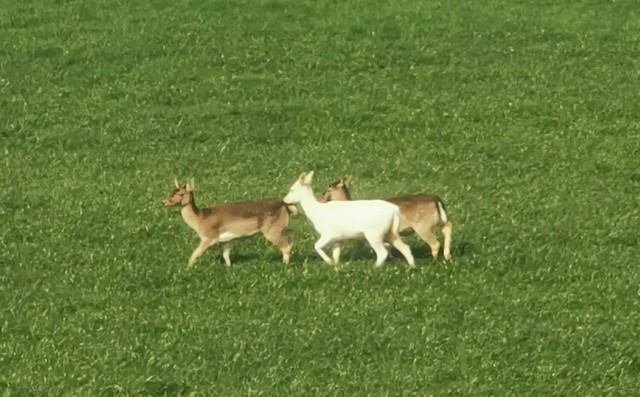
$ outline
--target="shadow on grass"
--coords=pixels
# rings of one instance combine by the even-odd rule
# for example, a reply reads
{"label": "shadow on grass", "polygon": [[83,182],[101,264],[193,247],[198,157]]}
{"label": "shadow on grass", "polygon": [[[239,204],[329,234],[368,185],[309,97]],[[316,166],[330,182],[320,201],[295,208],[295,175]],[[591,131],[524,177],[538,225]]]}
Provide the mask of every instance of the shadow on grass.
{"label": "shadow on grass", "polygon": [[[281,253],[276,250],[267,253],[246,251],[232,252],[230,258],[232,267],[250,266],[252,267],[270,265],[279,266],[283,265]],[[361,251],[352,256],[352,252],[355,248],[352,243],[342,244],[341,262],[358,261],[375,261],[375,255],[372,249],[366,244]],[[294,248],[288,267],[297,266],[307,263],[312,263],[325,264],[317,253],[312,249],[305,249],[299,251]],[[452,244],[451,251],[452,258],[470,256],[475,252],[474,245],[469,242],[464,241]],[[224,266],[224,260],[220,251],[205,254],[196,261],[195,266],[206,266],[204,265]],[[429,247],[426,244],[415,243],[410,244],[413,256],[417,260],[433,260]],[[394,248],[390,246],[387,261],[404,260],[404,258],[400,252]],[[331,257],[331,248],[325,247],[325,252]],[[442,249],[441,247],[437,260],[442,259]]]}
{"label": "shadow on grass", "polygon": [[34,397],[37,395],[22,387],[18,385],[5,382],[0,382],[0,391],[2,391],[4,396],[15,396]]}
{"label": "shadow on grass", "polygon": [[463,241],[452,245],[451,252],[452,256],[457,257],[465,257],[473,255],[475,252],[475,248],[472,242]]}
{"label": "shadow on grass", "polygon": [[144,382],[144,392],[151,396],[179,396],[186,395],[190,391],[190,387],[183,383],[178,383],[170,381],[166,382],[162,380],[158,379],[151,379]]}
{"label": "shadow on grass", "polygon": [[[451,247],[451,254],[453,258],[471,256],[474,252],[474,247],[472,243],[463,241],[458,243],[453,243]],[[416,244],[410,244],[413,255],[415,259],[431,259],[432,257],[430,248],[425,244],[414,243]],[[397,258],[402,257],[402,254],[394,248],[390,248],[390,257]],[[442,258],[443,252],[441,246],[439,253],[438,258]]]}
{"label": "shadow on grass", "polygon": [[623,236],[611,237],[606,240],[606,245],[613,245],[629,247],[637,247],[640,243],[640,239],[636,236],[632,236]]}
{"label": "shadow on grass", "polygon": [[[352,251],[354,248],[352,244],[344,244],[342,247],[341,262],[352,261],[354,260],[375,261],[375,255],[372,249],[366,243],[361,251],[352,257]],[[290,264],[296,264],[316,261],[324,263],[317,253],[313,249],[302,252],[295,251],[292,255]],[[451,249],[451,254],[453,258],[470,256],[475,252],[474,245],[470,242],[461,242],[452,244]],[[426,244],[414,243],[410,245],[413,256],[417,260],[428,260],[433,259],[429,248]],[[387,261],[401,259],[403,259],[403,255],[399,251],[390,246]],[[265,260],[281,262],[280,253],[273,253],[263,257]],[[247,258],[256,259],[262,257],[258,255],[247,256]],[[325,252],[331,257],[331,249],[325,248]],[[442,259],[442,249],[441,247],[438,259]]]}

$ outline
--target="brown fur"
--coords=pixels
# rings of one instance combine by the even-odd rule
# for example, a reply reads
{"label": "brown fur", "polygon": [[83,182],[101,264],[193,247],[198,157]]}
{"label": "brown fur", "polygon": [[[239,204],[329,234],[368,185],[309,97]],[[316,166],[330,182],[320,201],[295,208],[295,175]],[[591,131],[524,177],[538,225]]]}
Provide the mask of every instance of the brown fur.
{"label": "brown fur", "polygon": [[290,209],[281,199],[270,199],[232,203],[224,203],[201,209],[197,207],[193,193],[194,185],[193,178],[186,185],[181,186],[176,179],[174,189],[169,198],[163,200],[163,205],[167,207],[180,206],[183,219],[197,233],[201,240],[200,244],[194,251],[189,259],[188,268],[192,267],[196,259],[208,248],[217,243],[221,243],[223,247],[223,256],[226,265],[230,267],[230,241],[235,239],[252,235],[259,232],[263,234],[266,239],[278,246],[282,253],[284,264],[288,263],[292,246],[291,231],[287,228]]}
{"label": "brown fur", "polygon": [[[437,257],[440,248],[440,244],[433,230],[439,230],[444,236],[444,253],[445,259],[450,259],[450,248],[452,229],[453,225],[441,212],[438,207],[438,203],[446,213],[446,208],[444,203],[438,196],[430,194],[413,194],[383,199],[398,206],[401,214],[400,231],[408,231],[412,230],[424,241],[428,244],[434,257]],[[352,181],[348,178],[343,178],[329,185],[318,201],[324,202],[335,200],[352,200],[347,186]]]}

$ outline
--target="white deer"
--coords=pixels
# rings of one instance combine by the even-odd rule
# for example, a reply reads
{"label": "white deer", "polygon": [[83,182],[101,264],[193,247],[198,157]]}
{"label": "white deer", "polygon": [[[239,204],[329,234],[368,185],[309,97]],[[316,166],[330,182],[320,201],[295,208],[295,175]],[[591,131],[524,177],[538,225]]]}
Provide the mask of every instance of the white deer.
{"label": "white deer", "polygon": [[[325,203],[320,203],[315,197],[311,187],[313,171],[306,173],[302,173],[298,179],[291,187],[289,192],[283,200],[287,204],[299,204],[306,216],[311,222],[320,236],[315,245],[315,249],[325,262],[331,265],[337,265],[340,257],[340,241],[348,239],[359,239],[364,237],[375,251],[377,259],[375,264],[378,268],[383,264],[388,254],[383,242],[387,240],[402,253],[411,268],[415,266],[414,258],[409,247],[401,239],[399,234],[400,214],[399,207],[386,201],[378,200],[332,201]],[[322,249],[329,243],[333,243],[333,261]]]}

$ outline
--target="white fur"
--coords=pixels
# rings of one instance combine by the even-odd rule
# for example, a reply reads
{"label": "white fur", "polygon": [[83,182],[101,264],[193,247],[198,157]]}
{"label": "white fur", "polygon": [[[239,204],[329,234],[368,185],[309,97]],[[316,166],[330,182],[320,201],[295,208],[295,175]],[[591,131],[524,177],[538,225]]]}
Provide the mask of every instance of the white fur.
{"label": "white fur", "polygon": [[[332,201],[325,203],[318,202],[314,195],[310,185],[313,175],[313,171],[302,175],[292,186],[289,192],[283,200],[288,204],[299,204],[310,221],[321,236],[315,245],[316,252],[329,264],[337,264],[340,252],[339,241],[349,239],[365,238],[376,252],[376,266],[381,266],[388,255],[383,243],[384,239],[389,235],[397,236],[392,242],[404,255],[410,265],[414,266],[414,260],[409,248],[398,237],[399,218],[400,214],[398,207],[390,202],[377,200]],[[333,242],[333,262],[321,248]]]}
{"label": "white fur", "polygon": [[437,203],[438,209],[439,207],[442,223],[446,224],[448,221],[447,215],[445,210],[443,207],[442,203],[439,201]]}
{"label": "white fur", "polygon": [[230,232],[224,232],[219,235],[219,239],[218,241],[222,243],[223,242],[227,242],[237,238],[246,236],[247,234],[242,235],[238,235]]}

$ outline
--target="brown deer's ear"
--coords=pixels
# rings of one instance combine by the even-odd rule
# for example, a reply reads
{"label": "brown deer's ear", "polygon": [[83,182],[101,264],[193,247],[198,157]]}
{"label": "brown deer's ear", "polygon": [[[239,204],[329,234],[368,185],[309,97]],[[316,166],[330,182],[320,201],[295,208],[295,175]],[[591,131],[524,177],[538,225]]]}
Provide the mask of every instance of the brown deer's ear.
{"label": "brown deer's ear", "polygon": [[194,180],[192,177],[188,182],[186,186],[186,188],[187,192],[192,192],[194,189]]}
{"label": "brown deer's ear", "polygon": [[175,186],[176,189],[180,189],[180,184],[178,180],[176,179],[178,178],[174,178],[174,182]]}
{"label": "brown deer's ear", "polygon": [[343,183],[345,187],[349,187],[350,184],[352,180],[351,177],[347,176],[343,178],[342,179],[342,183]]}

